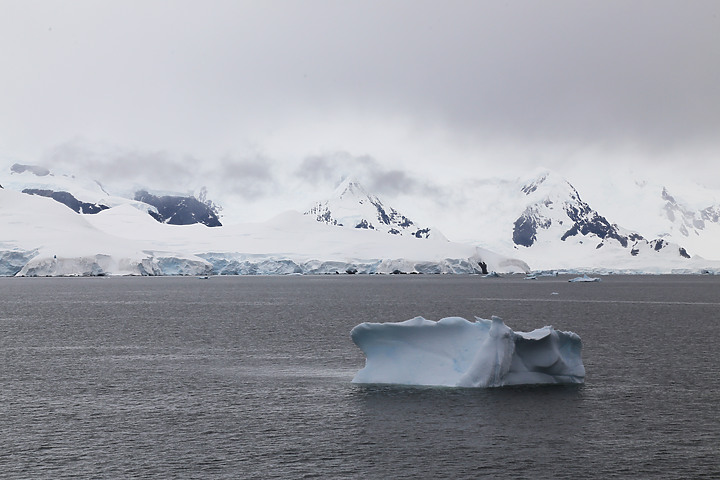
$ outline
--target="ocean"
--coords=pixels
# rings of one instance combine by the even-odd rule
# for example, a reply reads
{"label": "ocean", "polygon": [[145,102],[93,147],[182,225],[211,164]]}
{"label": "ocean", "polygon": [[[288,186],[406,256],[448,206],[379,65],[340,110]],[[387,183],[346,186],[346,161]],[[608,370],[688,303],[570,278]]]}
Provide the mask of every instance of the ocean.
{"label": "ocean", "polygon": [[[538,278],[420,275],[366,276],[318,276],[175,278],[0,278],[0,477],[12,479],[105,478],[347,478],[368,479],[403,478],[720,478],[720,348],[720,276],[605,276],[600,283],[568,283],[568,276]],[[361,322],[396,322],[419,316],[434,320],[449,316],[489,318],[498,314],[513,330],[526,331],[547,325],[581,335],[587,376],[585,385],[470,389],[352,384],[352,377],[364,364],[364,356],[348,337],[352,327]]]}

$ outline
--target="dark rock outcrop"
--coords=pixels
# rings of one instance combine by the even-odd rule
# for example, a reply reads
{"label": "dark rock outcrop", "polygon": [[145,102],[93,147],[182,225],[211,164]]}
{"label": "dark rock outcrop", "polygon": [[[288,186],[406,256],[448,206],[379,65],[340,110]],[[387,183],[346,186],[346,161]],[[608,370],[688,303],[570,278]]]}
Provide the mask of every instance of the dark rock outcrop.
{"label": "dark rock outcrop", "polygon": [[150,213],[154,218],[162,223],[177,225],[187,225],[199,223],[211,227],[221,226],[216,209],[211,203],[207,202],[204,203],[192,196],[156,196],[146,191],[142,190],[135,193],[134,199],[156,207],[158,214]]}
{"label": "dark rock outcrop", "polygon": [[95,214],[109,208],[108,206],[102,204],[83,202],[74,197],[73,195],[68,192],[39,189],[24,189],[22,192],[26,194],[42,196],[54,199],[54,200],[67,206],[77,213],[84,214]]}

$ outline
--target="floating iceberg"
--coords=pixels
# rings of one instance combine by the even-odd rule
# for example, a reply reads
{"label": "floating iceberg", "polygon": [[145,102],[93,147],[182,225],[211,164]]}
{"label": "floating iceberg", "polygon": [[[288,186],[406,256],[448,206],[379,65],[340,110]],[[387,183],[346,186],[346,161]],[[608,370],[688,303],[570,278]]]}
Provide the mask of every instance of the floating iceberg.
{"label": "floating iceberg", "polygon": [[436,322],[419,317],[398,323],[362,323],[351,330],[351,339],[366,355],[366,366],[354,376],[353,383],[370,383],[464,387],[495,387],[509,385],[548,384],[576,384],[584,382],[585,371],[581,356],[582,343],[580,337],[572,332],[562,332],[548,326],[528,332],[515,332],[505,325],[500,317],[493,316],[491,320],[476,318],[475,323],[459,317],[444,318]]}
{"label": "floating iceberg", "polygon": [[569,280],[567,281],[572,282],[599,282],[602,280],[598,277],[590,277],[586,274],[584,274],[584,275],[580,277],[576,277]]}

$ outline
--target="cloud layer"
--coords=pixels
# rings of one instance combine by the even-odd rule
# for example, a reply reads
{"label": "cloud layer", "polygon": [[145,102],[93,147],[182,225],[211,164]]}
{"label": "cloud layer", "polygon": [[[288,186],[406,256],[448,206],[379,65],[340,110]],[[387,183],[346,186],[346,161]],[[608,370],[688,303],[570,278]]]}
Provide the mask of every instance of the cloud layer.
{"label": "cloud layer", "polygon": [[716,1],[576,1],[530,2],[401,0],[388,2],[310,0],[305,2],[167,1],[76,1],[70,3],[5,1],[0,16],[0,56],[4,63],[0,83],[0,155],[7,160],[75,166],[105,177],[155,184],[168,189],[192,189],[208,183],[245,203],[273,196],[284,190],[328,186],[350,172],[361,176],[380,193],[441,192],[443,181],[544,167],[592,171],[614,165],[660,166],[673,172],[711,179],[720,151],[720,5]]}

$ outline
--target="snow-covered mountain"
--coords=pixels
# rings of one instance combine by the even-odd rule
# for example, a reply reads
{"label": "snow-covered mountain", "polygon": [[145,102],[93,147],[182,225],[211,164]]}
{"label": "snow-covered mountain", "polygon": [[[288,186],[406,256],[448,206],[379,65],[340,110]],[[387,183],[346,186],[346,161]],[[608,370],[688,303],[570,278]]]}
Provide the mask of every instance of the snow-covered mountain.
{"label": "snow-covered mountain", "polygon": [[[695,213],[697,226],[705,225],[703,229],[688,230],[691,236],[683,236],[669,220],[666,201],[661,198],[662,186],[651,190],[649,182],[620,178],[620,183],[605,182],[605,177],[578,184],[548,170],[538,170],[523,177],[500,177],[459,181],[445,191],[447,198],[439,205],[418,197],[415,210],[425,210],[452,240],[470,243],[490,249],[503,255],[522,258],[535,270],[564,270],[596,272],[663,273],[714,270],[719,260],[720,231],[714,230],[717,224],[712,221],[715,209],[706,207],[712,197],[711,192],[697,192],[688,187],[683,188],[683,202],[674,195],[678,204]],[[689,192],[695,192],[692,210],[685,200]],[[705,247],[701,255],[699,246]],[[702,225],[697,218],[705,219]]]}
{"label": "snow-covered mountain", "polygon": [[720,191],[707,188],[694,182],[659,176],[647,171],[635,172],[629,169],[625,171],[608,172],[598,179],[578,178],[571,181],[581,194],[583,199],[613,222],[640,233],[648,239],[658,239],[681,246],[692,256],[700,256],[707,259],[720,260],[720,226],[717,215],[720,210]]}
{"label": "snow-covered mountain", "polygon": [[[165,275],[381,273],[481,273],[484,268],[500,272],[526,272],[530,268],[521,260],[505,257],[475,246],[432,239],[421,241],[415,238],[379,233],[371,230],[338,228],[320,223],[298,212],[287,212],[267,222],[211,228],[203,224],[179,225],[158,222],[131,201],[118,202],[94,214],[82,214],[47,196],[31,195],[7,188],[0,188],[0,275],[52,276],[59,275]],[[74,189],[73,195],[85,196]]]}
{"label": "snow-covered mountain", "polygon": [[[672,188],[635,180],[631,185],[605,185],[613,194],[598,195],[595,189],[582,190],[559,175],[544,170],[525,179],[489,179],[467,182],[468,188],[453,191],[465,197],[464,203],[452,197],[425,210],[419,198],[412,217],[422,217],[460,224],[472,234],[459,243],[449,241],[437,229],[418,224],[369,192],[352,178],[345,180],[327,200],[317,202],[304,214],[288,212],[264,223],[221,226],[217,214],[219,207],[206,200],[202,191],[197,198],[126,190],[130,196],[110,194],[100,183],[71,175],[57,174],[39,166],[17,164],[0,174],[0,236],[0,275],[191,274],[368,273],[480,273],[484,271],[519,272],[534,270],[653,273],[720,271],[717,249],[720,244],[720,203],[706,192]],[[438,216],[437,206],[448,206]]]}
{"label": "snow-covered mountain", "polygon": [[660,196],[664,202],[663,210],[667,219],[664,231],[660,234],[669,241],[680,242],[687,245],[689,250],[706,257],[711,258],[720,256],[720,202],[712,204],[703,204],[699,207],[693,206],[685,201],[670,194],[667,188],[663,187]]}
{"label": "snow-covered mountain", "polygon": [[159,222],[180,225],[186,225],[198,223],[213,227],[221,225],[218,213],[218,207],[208,200],[202,201],[191,195],[156,195],[144,190],[136,190],[133,199],[109,194],[99,182],[67,174],[56,174],[45,167],[34,165],[25,165],[16,163],[9,168],[9,172],[2,172],[0,185],[4,184],[8,188],[28,194],[47,197],[65,205],[77,213],[86,214],[95,214],[114,206],[128,204],[148,214]]}
{"label": "snow-covered mountain", "polygon": [[318,221],[329,225],[352,228],[376,230],[395,235],[424,238],[446,239],[437,229],[419,225],[389,206],[384,205],[382,201],[375,195],[369,194],[356,179],[349,177],[341,182],[329,199],[316,202],[305,214],[312,216]]}
{"label": "snow-covered mountain", "polygon": [[[545,173],[520,188],[520,193],[527,198],[525,210],[513,221],[512,240],[521,257],[534,257],[549,256],[555,259],[564,257],[572,260],[572,264],[578,267],[591,265],[611,269],[617,268],[621,265],[646,264],[671,264],[680,265],[691,256],[684,247],[660,238],[647,239],[639,232],[617,225],[584,201],[575,187],[566,180],[550,173]],[[625,262],[619,261],[623,256],[627,257]],[[602,261],[609,261],[604,266]]]}

